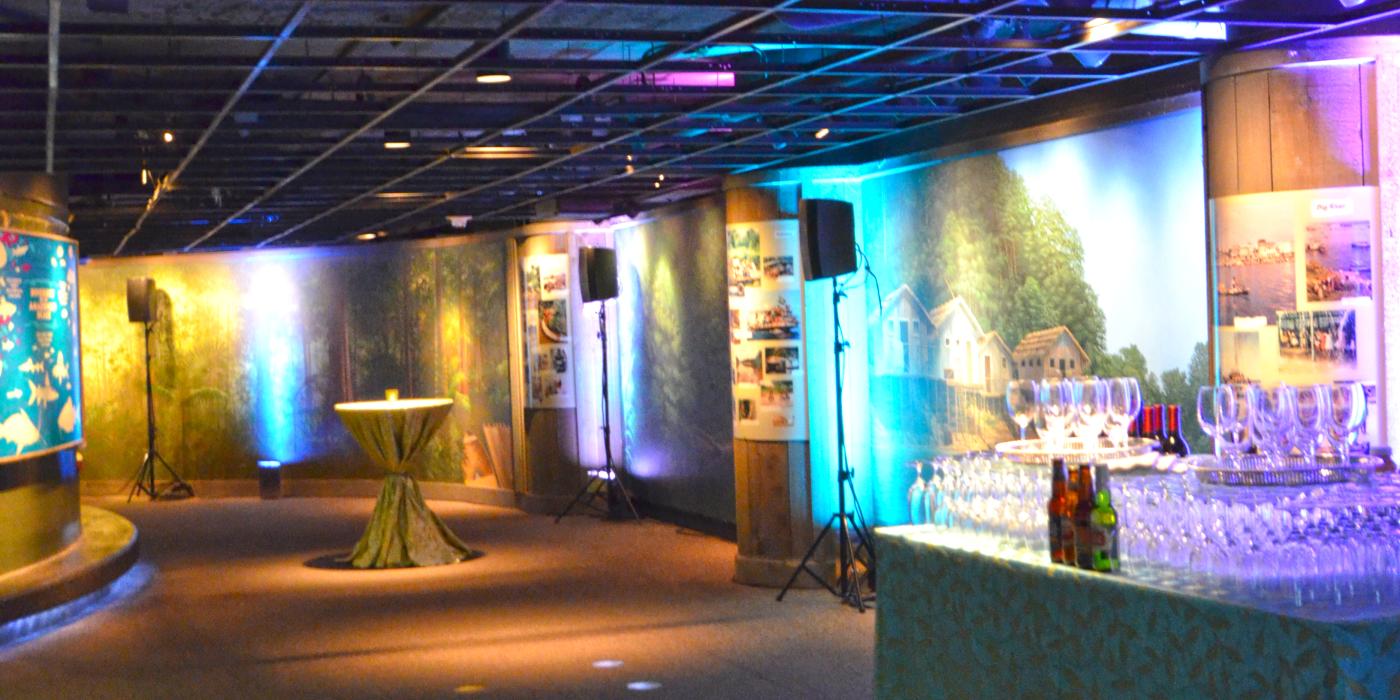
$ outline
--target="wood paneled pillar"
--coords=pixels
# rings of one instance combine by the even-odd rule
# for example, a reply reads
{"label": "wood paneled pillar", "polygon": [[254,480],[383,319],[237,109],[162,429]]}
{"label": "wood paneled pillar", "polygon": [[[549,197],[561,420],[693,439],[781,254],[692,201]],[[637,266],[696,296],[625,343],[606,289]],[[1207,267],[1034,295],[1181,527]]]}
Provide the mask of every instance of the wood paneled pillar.
{"label": "wood paneled pillar", "polygon": [[[1400,393],[1400,344],[1387,342],[1388,329],[1400,329],[1400,245],[1396,241],[1395,213],[1400,192],[1395,175],[1400,170],[1400,119],[1392,109],[1400,99],[1399,36],[1354,36],[1301,42],[1270,49],[1219,55],[1203,68],[1207,190],[1217,236],[1223,226],[1222,203],[1250,199],[1242,196],[1290,193],[1315,197],[1311,216],[1367,220],[1365,212],[1347,210],[1335,215],[1316,208],[1322,203],[1342,200],[1358,188],[1376,188],[1379,204],[1380,253],[1376,260],[1374,304],[1368,299],[1342,305],[1322,301],[1299,305],[1300,310],[1351,308],[1375,325],[1374,336],[1357,340],[1376,348],[1375,380],[1379,396],[1372,439],[1384,445],[1400,434],[1400,411],[1391,407]],[[1211,278],[1210,294],[1226,282]],[[1328,188],[1354,188],[1340,194]]]}
{"label": "wood paneled pillar", "polygon": [[[812,488],[809,443],[805,440],[761,440],[734,438],[737,550],[734,581],[745,584],[778,587],[784,585],[817,534],[812,511]],[[797,184],[758,186],[736,180],[726,185],[726,224],[785,220],[796,218],[799,189]],[[834,569],[831,551],[823,551],[823,570]],[[808,577],[802,576],[796,584],[806,588],[817,585]]]}
{"label": "wood paneled pillar", "polygon": [[[533,407],[528,397],[531,389],[526,383],[525,363],[534,361],[528,354],[524,334],[528,312],[525,308],[523,270],[524,261],[532,256],[549,255],[567,255],[569,251],[569,233],[535,235],[515,242],[515,249],[509,274],[513,275],[512,314],[512,373],[514,386],[513,399],[522,415],[518,420],[520,437],[516,440],[518,502],[524,511],[538,513],[555,513],[567,504],[584,481],[579,459],[576,407],[572,401],[561,407]],[[570,289],[576,286],[573,265],[566,266]]]}

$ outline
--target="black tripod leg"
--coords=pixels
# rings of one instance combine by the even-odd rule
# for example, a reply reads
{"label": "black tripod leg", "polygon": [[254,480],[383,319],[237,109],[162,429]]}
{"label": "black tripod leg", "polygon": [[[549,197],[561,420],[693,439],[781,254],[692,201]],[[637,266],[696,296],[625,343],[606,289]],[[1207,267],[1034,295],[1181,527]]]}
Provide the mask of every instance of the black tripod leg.
{"label": "black tripod leg", "polygon": [[576,506],[581,502],[585,495],[589,493],[598,477],[590,476],[583,486],[566,508],[556,515],[554,522],[557,524]]}
{"label": "black tripod leg", "polygon": [[798,578],[802,572],[806,572],[834,594],[839,594],[826,580],[819,577],[808,568],[808,564],[824,539],[831,531],[838,515],[834,514],[828,521],[819,535],[808,549],[800,563],[794,570],[791,576],[777,597],[777,601],[781,602]]}
{"label": "black tripod leg", "polygon": [[636,508],[631,495],[622,479],[623,475],[623,471],[619,468],[615,467],[612,471],[612,478],[608,483],[608,488],[612,489],[614,485],[618,488],[618,493],[632,515],[633,519],[640,521],[642,519]]}

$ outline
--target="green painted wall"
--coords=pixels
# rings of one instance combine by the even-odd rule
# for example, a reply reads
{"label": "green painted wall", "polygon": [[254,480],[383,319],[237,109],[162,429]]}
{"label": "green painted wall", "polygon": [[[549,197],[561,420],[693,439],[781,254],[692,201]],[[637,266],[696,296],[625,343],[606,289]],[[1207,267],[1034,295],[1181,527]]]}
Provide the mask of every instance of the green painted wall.
{"label": "green painted wall", "polygon": [[142,325],[126,320],[125,280],[146,275],[156,280],[161,321],[153,328],[152,349],[160,451],[189,479],[252,478],[257,458],[281,459],[285,478],[374,478],[381,475],[357,447],[332,410],[335,402],[380,398],[387,387],[399,388],[402,396],[450,396],[458,401],[451,419],[424,454],[416,472],[423,479],[493,486],[509,483],[509,448],[510,399],[508,363],[505,243],[458,241],[360,245],[322,250],[238,252],[93,261],[80,267],[79,282],[87,418],[84,479],[126,479],[138,468],[146,446]]}

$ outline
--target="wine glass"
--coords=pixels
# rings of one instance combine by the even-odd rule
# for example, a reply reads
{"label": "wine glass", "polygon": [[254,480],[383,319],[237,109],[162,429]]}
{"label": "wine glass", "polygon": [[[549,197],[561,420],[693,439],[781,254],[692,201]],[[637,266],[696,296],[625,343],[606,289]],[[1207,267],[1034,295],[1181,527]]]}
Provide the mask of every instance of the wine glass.
{"label": "wine glass", "polygon": [[1026,440],[1026,428],[1035,418],[1037,411],[1037,383],[1032,380],[1015,380],[1008,383],[1006,390],[1006,399],[1008,411],[1013,421],[1019,430],[1019,436],[1021,440]]}
{"label": "wine glass", "polygon": [[1042,437],[1053,447],[1059,446],[1063,441],[1068,422],[1073,413],[1072,391],[1069,382],[1064,380],[1047,379],[1038,384],[1038,429]]}
{"label": "wine glass", "polygon": [[1128,437],[1128,428],[1141,410],[1141,398],[1140,389],[1137,379],[1132,377],[1121,377],[1108,380],[1108,422],[1110,435],[1113,441],[1121,447],[1126,445]]}
{"label": "wine glass", "polygon": [[1252,407],[1249,398],[1249,385],[1230,384],[1220,387],[1228,393],[1228,397],[1216,404],[1217,418],[1215,426],[1220,448],[1227,463],[1232,467],[1239,468],[1243,452],[1251,446]]}
{"label": "wine glass", "polygon": [[1107,383],[1095,377],[1080,379],[1072,382],[1074,398],[1073,406],[1077,419],[1074,428],[1075,436],[1089,443],[1096,443],[1105,426],[1108,416],[1109,393]]}
{"label": "wine glass", "polygon": [[1290,449],[1288,439],[1294,423],[1294,412],[1292,400],[1292,387],[1282,384],[1268,390],[1257,384],[1251,384],[1247,390],[1255,442],[1266,455],[1273,466],[1277,468],[1283,466],[1283,459]]}
{"label": "wine glass", "polygon": [[1212,385],[1199,387],[1196,405],[1196,415],[1203,432],[1214,440],[1214,451],[1217,459],[1224,459],[1226,450],[1226,439],[1232,419],[1236,413],[1234,405],[1235,398],[1234,391],[1230,386]]}
{"label": "wine glass", "polygon": [[1350,449],[1365,422],[1368,409],[1363,388],[1358,382],[1345,382],[1332,385],[1328,393],[1328,410],[1322,411],[1328,438],[1341,464],[1348,464],[1350,460]]}
{"label": "wine glass", "polygon": [[1295,416],[1293,441],[1300,451],[1308,466],[1315,466],[1318,440],[1326,430],[1324,415],[1328,406],[1327,387],[1323,385],[1312,385],[1296,388]]}

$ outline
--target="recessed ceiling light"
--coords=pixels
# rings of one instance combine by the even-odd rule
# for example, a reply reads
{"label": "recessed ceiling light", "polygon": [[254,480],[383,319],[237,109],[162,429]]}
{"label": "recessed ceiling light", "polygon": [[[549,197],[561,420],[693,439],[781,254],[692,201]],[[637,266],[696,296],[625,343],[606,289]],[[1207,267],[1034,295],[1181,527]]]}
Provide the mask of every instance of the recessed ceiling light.
{"label": "recessed ceiling light", "polygon": [[168,144],[173,142],[175,138],[173,132],[167,130],[162,133],[162,138],[163,142]]}
{"label": "recessed ceiling light", "polygon": [[399,150],[411,148],[411,142],[407,141],[385,141],[382,146],[388,150]]}
{"label": "recessed ceiling light", "polygon": [[540,148],[529,146],[472,146],[462,148],[452,153],[452,158],[483,159],[504,159],[537,157],[542,155]]}
{"label": "recessed ceiling light", "polygon": [[830,132],[829,128],[823,127],[818,130],[814,133],[814,137],[819,140],[825,138]]}
{"label": "recessed ceiling light", "polygon": [[367,241],[376,239],[379,235],[375,232],[367,232],[356,235],[355,239],[362,241]]}
{"label": "recessed ceiling light", "polygon": [[476,75],[476,82],[484,84],[501,84],[510,82],[513,78],[508,74],[497,72],[483,72]]}
{"label": "recessed ceiling light", "polygon": [[658,181],[662,181],[664,182],[666,178],[664,173],[662,173],[657,176]]}
{"label": "recessed ceiling light", "polygon": [[411,132],[402,130],[385,130],[384,137],[383,148],[390,150],[397,150],[406,149],[411,147]]}

